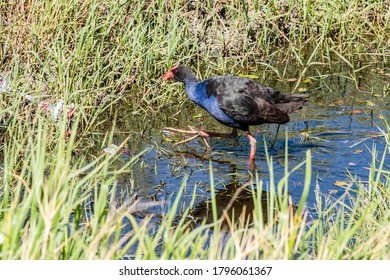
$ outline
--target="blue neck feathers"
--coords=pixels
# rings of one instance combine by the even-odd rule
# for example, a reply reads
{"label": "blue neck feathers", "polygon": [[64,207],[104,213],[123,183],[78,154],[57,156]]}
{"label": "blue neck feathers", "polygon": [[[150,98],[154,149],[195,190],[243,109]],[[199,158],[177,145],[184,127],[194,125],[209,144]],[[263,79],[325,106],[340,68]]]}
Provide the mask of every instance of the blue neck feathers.
{"label": "blue neck feathers", "polygon": [[207,93],[206,87],[207,81],[198,82],[197,80],[186,80],[185,83],[186,90],[189,97],[192,101],[200,106],[210,113],[212,116],[220,122],[226,125],[239,128],[241,126],[222,111],[219,104],[216,96],[210,93]]}

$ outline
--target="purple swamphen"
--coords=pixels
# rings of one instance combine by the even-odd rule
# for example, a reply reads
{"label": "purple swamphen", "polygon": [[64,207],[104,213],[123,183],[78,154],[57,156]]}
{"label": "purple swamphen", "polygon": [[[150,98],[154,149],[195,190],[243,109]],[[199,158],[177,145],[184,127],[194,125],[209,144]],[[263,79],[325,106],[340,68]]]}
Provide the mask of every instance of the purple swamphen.
{"label": "purple swamphen", "polygon": [[250,153],[249,164],[254,166],[254,161],[256,149],[256,140],[249,130],[249,126],[267,123],[284,124],[290,121],[288,114],[300,110],[307,100],[307,95],[288,95],[263,85],[249,78],[236,76],[217,76],[201,81],[199,81],[192,70],[183,65],[177,65],[166,72],[163,76],[163,80],[170,80],[174,79],[184,83],[188,95],[191,100],[204,109],[218,121],[223,124],[233,128],[232,134],[225,134],[194,129],[188,130],[182,130],[171,128],[166,128],[167,130],[189,134],[194,136],[177,143],[182,143],[190,141],[200,136],[209,150],[210,147],[204,137],[232,137],[237,136],[237,129],[243,130],[249,139],[251,148]]}

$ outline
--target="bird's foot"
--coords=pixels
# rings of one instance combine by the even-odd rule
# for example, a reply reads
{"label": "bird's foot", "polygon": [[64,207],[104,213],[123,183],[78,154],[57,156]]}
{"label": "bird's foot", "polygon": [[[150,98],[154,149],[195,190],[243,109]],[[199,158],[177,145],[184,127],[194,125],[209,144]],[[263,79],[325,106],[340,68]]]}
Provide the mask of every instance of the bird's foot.
{"label": "bird's foot", "polygon": [[233,129],[232,133],[228,134],[223,133],[213,132],[202,130],[197,130],[190,126],[188,126],[189,130],[178,129],[169,127],[164,128],[164,131],[168,131],[170,132],[187,134],[192,136],[188,138],[175,143],[174,146],[195,140],[196,138],[201,137],[202,140],[205,145],[207,150],[211,150],[211,148],[206,139],[208,137],[232,138],[237,138],[237,130]]}
{"label": "bird's foot", "polygon": [[179,141],[174,144],[174,146],[178,145],[195,140],[196,138],[201,137],[202,140],[207,150],[211,150],[211,148],[206,139],[204,138],[209,137],[211,137],[208,132],[201,130],[197,130],[190,126],[188,126],[190,130],[185,130],[168,127],[164,128],[164,131],[166,131],[178,133],[182,133],[192,135],[192,136],[183,140]]}

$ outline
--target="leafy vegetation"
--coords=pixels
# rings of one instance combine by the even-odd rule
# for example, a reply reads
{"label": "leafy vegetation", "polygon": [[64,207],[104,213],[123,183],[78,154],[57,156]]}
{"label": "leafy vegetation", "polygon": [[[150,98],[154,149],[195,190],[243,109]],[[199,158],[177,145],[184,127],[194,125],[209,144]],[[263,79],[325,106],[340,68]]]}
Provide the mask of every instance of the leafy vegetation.
{"label": "leafy vegetation", "polygon": [[[338,200],[325,199],[318,195],[316,211],[308,213],[305,207],[306,197],[312,175],[310,150],[299,167],[306,170],[305,188],[297,205],[292,204],[288,195],[289,166],[287,161],[285,177],[277,181],[272,172],[272,158],[268,155],[268,166],[272,183],[266,187],[254,173],[252,182],[242,188],[251,193],[256,206],[249,221],[245,216],[233,218],[225,214],[219,215],[214,197],[213,168],[210,164],[213,221],[192,227],[191,204],[184,206],[179,203],[187,184],[184,179],[169,212],[161,217],[157,229],[152,216],[138,217],[140,202],[131,196],[119,201],[117,184],[121,176],[129,175],[137,165],[142,165],[144,151],[129,155],[126,161],[120,155],[126,152],[127,139],[113,152],[101,152],[113,143],[122,108],[144,118],[162,109],[180,105],[181,97],[175,87],[161,84],[161,75],[170,66],[179,62],[191,64],[201,77],[221,73],[248,73],[254,66],[273,71],[277,77],[285,79],[287,65],[295,65],[301,74],[294,82],[296,91],[308,70],[319,65],[331,69],[336,62],[349,66],[354,80],[366,61],[386,63],[389,56],[389,35],[390,9],[388,1],[358,0],[336,1],[228,1],[222,4],[217,1],[188,1],[174,0],[126,1],[77,0],[65,1],[0,1],[0,259],[118,259],[123,258],[158,259],[388,259],[390,254],[387,242],[390,236],[389,214],[390,174],[383,166],[390,149],[389,127],[385,119],[382,134],[387,142],[387,151],[373,150],[369,182],[355,181],[355,189],[350,189]],[[260,187],[267,189],[265,199]]]}
{"label": "leafy vegetation", "polygon": [[124,1],[73,0],[69,1],[1,1],[0,12],[2,28],[0,32],[1,44],[0,53],[2,72],[12,77],[10,81],[15,88],[42,96],[61,97],[78,104],[93,106],[102,101],[108,104],[120,96],[125,97],[126,105],[136,111],[141,107],[153,110],[169,103],[177,94],[171,87],[161,93],[160,75],[171,65],[180,62],[193,65],[204,77],[212,73],[235,73],[258,64],[273,69],[275,62],[300,66],[302,77],[309,67],[320,64],[328,64],[330,68],[333,62],[345,62],[358,69],[360,64],[355,65],[356,61],[387,59],[389,50],[389,25],[390,9],[388,1],[360,0],[336,1],[260,1],[220,3],[216,1],[184,1],[180,0]]}

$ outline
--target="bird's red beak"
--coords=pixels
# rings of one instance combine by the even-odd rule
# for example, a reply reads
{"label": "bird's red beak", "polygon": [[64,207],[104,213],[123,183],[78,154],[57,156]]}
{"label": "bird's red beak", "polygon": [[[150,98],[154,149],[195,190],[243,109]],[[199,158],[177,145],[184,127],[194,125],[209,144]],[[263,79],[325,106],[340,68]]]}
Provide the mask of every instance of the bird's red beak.
{"label": "bird's red beak", "polygon": [[177,65],[173,67],[163,75],[163,80],[170,80],[174,79],[173,71],[177,68],[178,68],[179,65]]}
{"label": "bird's red beak", "polygon": [[174,76],[171,70],[167,71],[165,74],[164,72],[163,79],[164,80],[170,80],[174,79]]}

